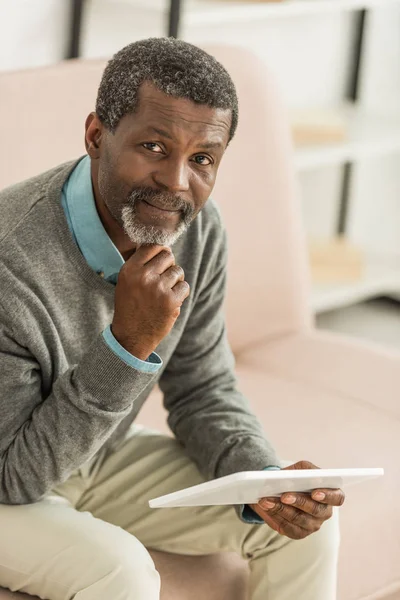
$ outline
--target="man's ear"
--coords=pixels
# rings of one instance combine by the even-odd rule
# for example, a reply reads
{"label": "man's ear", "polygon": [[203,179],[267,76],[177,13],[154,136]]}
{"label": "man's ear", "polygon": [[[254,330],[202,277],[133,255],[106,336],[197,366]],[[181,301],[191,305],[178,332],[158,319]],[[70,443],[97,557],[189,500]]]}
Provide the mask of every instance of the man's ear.
{"label": "man's ear", "polygon": [[103,125],[95,112],[91,112],[88,116],[85,123],[85,144],[86,150],[89,155],[92,159],[98,159],[100,156],[100,148],[104,129]]}

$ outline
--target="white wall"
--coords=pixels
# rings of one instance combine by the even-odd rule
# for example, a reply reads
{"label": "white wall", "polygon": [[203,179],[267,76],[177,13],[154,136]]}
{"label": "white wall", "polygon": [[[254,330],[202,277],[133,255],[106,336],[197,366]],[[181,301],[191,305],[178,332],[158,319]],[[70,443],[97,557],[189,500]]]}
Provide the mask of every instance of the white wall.
{"label": "white wall", "polygon": [[371,10],[367,22],[367,29],[368,41],[365,49],[362,74],[361,87],[362,102],[365,107],[374,110],[390,110],[399,115],[400,99],[400,6],[393,6]]}
{"label": "white wall", "polygon": [[[82,51],[83,56],[93,58],[97,57],[110,56],[124,46],[139,39],[155,36],[165,35],[166,29],[165,16],[161,11],[139,8],[123,2],[103,0],[91,0],[88,5],[92,8],[87,11],[84,25]],[[149,0],[150,5],[153,0]]]}
{"label": "white wall", "polygon": [[66,31],[70,17],[69,2],[62,0],[14,0],[8,1],[0,0],[0,70],[8,70],[39,66],[53,63],[63,59],[65,55],[67,44]]}

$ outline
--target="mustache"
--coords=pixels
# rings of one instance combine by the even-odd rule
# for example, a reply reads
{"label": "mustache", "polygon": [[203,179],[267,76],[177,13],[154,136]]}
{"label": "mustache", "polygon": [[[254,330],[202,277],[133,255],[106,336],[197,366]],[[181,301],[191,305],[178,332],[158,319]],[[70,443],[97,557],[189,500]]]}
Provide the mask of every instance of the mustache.
{"label": "mustache", "polygon": [[138,201],[145,201],[150,203],[154,202],[158,206],[167,210],[178,210],[182,212],[184,220],[188,222],[192,220],[194,213],[194,208],[180,196],[166,191],[156,190],[150,187],[139,187],[141,188],[136,188],[128,195],[127,204],[133,208]]}

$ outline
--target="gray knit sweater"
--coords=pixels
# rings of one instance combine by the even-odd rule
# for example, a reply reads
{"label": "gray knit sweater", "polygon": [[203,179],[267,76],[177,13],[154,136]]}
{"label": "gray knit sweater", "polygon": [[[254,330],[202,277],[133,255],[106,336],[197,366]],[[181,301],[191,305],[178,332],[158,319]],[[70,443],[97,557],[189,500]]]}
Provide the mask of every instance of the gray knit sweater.
{"label": "gray knit sweater", "polygon": [[0,503],[19,504],[37,501],[89,459],[105,444],[112,445],[127,429],[157,382],[161,387],[172,431],[208,479],[243,470],[261,469],[277,460],[246,400],[236,387],[233,356],[227,343],[221,306],[224,298],[226,258],[226,240],[217,207],[211,200],[173,248],[178,263],[183,267],[191,292],[173,329],[156,350],[164,362],[162,369],[154,375],[141,372],[127,365],[108,347],[100,333],[112,322],[115,286],[102,279],[88,266],[72,238],[61,204],[61,189],[76,162],[71,162],[0,192]]}

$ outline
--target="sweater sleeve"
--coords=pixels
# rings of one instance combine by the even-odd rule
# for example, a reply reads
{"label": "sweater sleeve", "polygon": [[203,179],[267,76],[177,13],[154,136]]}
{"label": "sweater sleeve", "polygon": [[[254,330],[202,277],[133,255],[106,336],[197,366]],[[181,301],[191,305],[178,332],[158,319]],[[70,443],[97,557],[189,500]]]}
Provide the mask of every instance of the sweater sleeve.
{"label": "sweater sleeve", "polygon": [[169,413],[168,418],[169,425],[176,437],[185,447],[187,452],[208,480],[245,470],[262,470],[267,465],[279,464],[274,450],[268,441],[257,418],[251,411],[247,400],[238,388],[234,372],[234,359],[227,340],[222,307],[225,291],[227,248],[225,233],[218,236],[210,275],[198,295],[181,339],[160,380],[160,387],[164,394],[164,404]]}
{"label": "sweater sleeve", "polygon": [[103,336],[99,335],[79,362],[60,376],[54,384],[50,395],[43,398],[40,367],[33,355],[17,339],[7,321],[6,312],[0,311],[0,369],[1,373],[0,406],[0,504],[24,504],[38,501],[57,484],[67,479],[69,475],[97,452],[120,422],[131,410],[136,398],[153,380],[155,374],[142,372],[128,365],[110,349]]}

